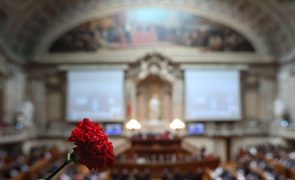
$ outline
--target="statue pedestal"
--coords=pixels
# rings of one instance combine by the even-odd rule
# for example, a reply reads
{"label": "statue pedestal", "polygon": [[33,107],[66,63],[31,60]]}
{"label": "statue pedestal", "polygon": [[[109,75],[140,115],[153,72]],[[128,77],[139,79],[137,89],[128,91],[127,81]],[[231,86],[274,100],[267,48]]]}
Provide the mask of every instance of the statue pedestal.
{"label": "statue pedestal", "polygon": [[169,128],[169,122],[168,122],[164,120],[147,120],[143,122],[142,123],[142,127],[141,131],[144,132],[149,132],[160,133],[171,130]]}

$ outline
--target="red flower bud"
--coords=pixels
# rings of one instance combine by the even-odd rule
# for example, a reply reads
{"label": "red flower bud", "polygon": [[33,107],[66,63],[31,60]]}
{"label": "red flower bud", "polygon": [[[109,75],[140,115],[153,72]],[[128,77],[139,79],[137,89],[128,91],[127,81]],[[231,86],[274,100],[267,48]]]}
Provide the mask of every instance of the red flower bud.
{"label": "red flower bud", "polygon": [[108,139],[107,135],[105,134],[103,130],[98,123],[94,123],[89,119],[85,118],[77,124],[75,129],[73,130],[71,135],[68,139],[68,141],[74,142],[75,146],[73,149],[74,150],[74,154],[78,156],[78,161],[82,164],[86,165],[90,170],[101,169],[111,166],[114,162],[114,156],[112,143]]}

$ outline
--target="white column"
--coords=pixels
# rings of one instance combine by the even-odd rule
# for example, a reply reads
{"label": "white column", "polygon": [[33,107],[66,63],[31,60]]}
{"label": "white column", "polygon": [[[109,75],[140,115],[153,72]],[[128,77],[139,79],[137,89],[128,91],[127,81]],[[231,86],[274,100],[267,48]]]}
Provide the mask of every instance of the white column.
{"label": "white column", "polygon": [[183,80],[181,79],[176,79],[174,83],[173,84],[172,99],[172,103],[173,103],[172,107],[173,113],[172,111],[173,117],[171,118],[179,118],[183,119],[184,117],[183,112],[184,114],[184,93]]}
{"label": "white column", "polygon": [[41,79],[39,80],[33,80],[29,82],[29,91],[31,92],[32,96],[32,101],[35,107],[35,115],[34,120],[36,125],[43,127],[45,124],[46,126],[46,118],[47,114],[46,107],[46,89],[45,82]]}
{"label": "white column", "polygon": [[[130,111],[131,115],[130,113],[131,118],[138,118],[136,117],[137,115],[137,110],[136,93],[136,87],[135,82],[131,79],[127,79],[126,81],[125,94],[127,98],[125,99],[126,103],[126,107],[127,106],[129,102],[131,107],[131,113]],[[127,118],[127,113],[126,116]]]}
{"label": "white column", "polygon": [[21,70],[17,69],[16,68],[13,76],[8,78],[4,84],[4,121],[9,123],[13,123],[15,116],[17,106],[19,106],[24,99],[25,95],[26,80],[26,76],[25,75]]}

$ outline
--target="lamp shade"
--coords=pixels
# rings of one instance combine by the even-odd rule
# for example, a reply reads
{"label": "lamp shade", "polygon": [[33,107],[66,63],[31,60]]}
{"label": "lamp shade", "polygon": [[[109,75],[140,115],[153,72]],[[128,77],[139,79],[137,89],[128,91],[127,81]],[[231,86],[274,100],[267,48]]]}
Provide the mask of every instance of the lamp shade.
{"label": "lamp shade", "polygon": [[141,128],[141,124],[135,119],[132,119],[128,121],[125,126],[127,128],[125,129],[133,130],[137,130]]}
{"label": "lamp shade", "polygon": [[173,120],[170,124],[170,129],[177,130],[186,128],[185,127],[185,123],[181,120],[177,118]]}

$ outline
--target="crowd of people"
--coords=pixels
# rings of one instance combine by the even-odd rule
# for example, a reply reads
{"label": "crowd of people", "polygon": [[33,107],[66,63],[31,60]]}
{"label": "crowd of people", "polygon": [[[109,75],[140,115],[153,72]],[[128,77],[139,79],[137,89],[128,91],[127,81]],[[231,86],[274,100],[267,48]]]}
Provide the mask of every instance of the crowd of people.
{"label": "crowd of people", "polygon": [[132,152],[128,153],[123,153],[116,157],[116,161],[122,163],[126,162],[130,162],[139,164],[154,163],[165,163],[186,162],[202,160],[215,158],[212,154],[207,154],[205,146],[199,149],[195,149],[195,153],[190,153],[182,148],[180,143],[180,139],[169,131],[161,133],[153,133],[149,132],[145,133],[141,132],[136,134],[131,137],[133,143]]}
{"label": "crowd of people", "polygon": [[[292,179],[292,175],[289,170],[295,168],[295,150],[291,148],[284,147],[284,146],[268,144],[263,144],[255,146],[250,146],[246,148],[241,150],[237,157],[234,168],[230,169],[223,167],[219,167],[212,173],[212,177],[218,179],[224,179],[228,180],[235,179],[242,180],[251,179],[255,180],[258,179],[277,180],[281,180]],[[280,170],[283,168],[278,168],[279,166],[285,168],[284,170]]]}
{"label": "crowd of people", "polygon": [[32,165],[33,165],[40,160],[45,159],[49,160],[53,157],[54,157],[59,153],[57,149],[52,147],[50,148],[43,146],[37,146],[39,147],[35,147],[31,148],[29,153],[25,154],[19,149],[18,148],[6,150],[2,149],[0,151],[0,179],[12,179],[18,176],[20,176],[20,174],[25,174],[29,172]]}
{"label": "crowd of people", "polygon": [[[295,151],[294,149],[278,145],[264,144],[254,146],[250,146],[242,150],[237,154],[235,162],[232,163],[232,168],[228,168],[228,166],[220,166],[211,172],[211,179],[230,180],[234,179],[243,180],[257,180],[261,179],[272,180],[282,180],[293,179],[290,174],[283,173],[274,166],[273,162],[287,169],[295,169]],[[29,152],[25,154],[20,151],[20,148],[5,149],[0,149],[0,179],[12,179],[22,174],[28,173],[33,164],[42,159],[51,159],[61,153],[54,147],[36,146],[38,147],[32,147]],[[78,180],[82,179],[91,180],[103,180],[107,179],[118,180],[149,180],[152,176],[152,172],[149,168],[141,169],[135,168],[131,170],[126,168],[120,169],[113,168],[109,170],[100,172],[96,171],[89,171],[85,166],[74,164],[70,164],[56,177],[61,180],[68,180],[73,179]],[[167,153],[165,154],[151,154],[148,156],[141,156],[135,153],[132,158],[128,157],[123,154],[116,157],[116,163],[135,161],[139,164],[149,163],[153,163],[157,164],[163,162],[169,163],[196,160],[201,160],[205,157],[198,156],[194,156],[187,154]],[[195,172],[191,170],[170,169],[166,168],[161,175],[161,179],[166,180],[196,180],[201,179],[204,175],[204,169],[196,168]],[[63,163],[63,156],[58,156],[60,157],[51,162],[44,168],[39,171],[36,178],[46,177]],[[150,135],[148,136],[154,138],[156,134]],[[206,150],[200,150],[200,152],[204,152],[206,155]],[[142,133],[141,135],[136,135],[136,137],[142,137]]]}
{"label": "crowd of people", "polygon": [[[133,169],[132,171],[129,171],[126,169],[121,170],[123,171],[113,170],[110,176],[112,180],[150,180],[151,178],[151,174],[150,169],[147,168],[141,171],[137,169]],[[175,171],[174,172],[169,169],[165,169],[162,174],[161,179],[164,180],[202,180],[203,174],[203,170],[198,168],[196,171],[192,171],[184,172],[179,169],[178,169]]]}
{"label": "crowd of people", "polygon": [[254,147],[252,147],[248,150],[253,154],[257,153],[264,154],[265,154],[266,158],[269,159],[274,159],[278,161],[279,163],[288,168],[295,168],[295,149],[278,145],[277,146],[270,144],[263,144],[265,145],[261,145]]}
{"label": "crowd of people", "polygon": [[[58,179],[63,180],[73,180],[71,179],[78,180],[104,180],[108,179],[113,180],[150,180],[151,178],[151,173],[152,173],[149,168],[146,168],[142,170],[136,169],[132,169],[131,171],[127,169],[117,170],[119,169],[113,169],[110,171],[101,171],[103,172],[91,171],[83,172],[82,168],[78,166],[71,166],[65,170],[61,173],[59,174]],[[173,171],[169,169],[165,169],[162,174],[161,177],[162,180],[201,180],[203,179],[203,175],[204,173],[202,169],[198,168],[194,171],[183,171],[179,169]]]}
{"label": "crowd of people", "polygon": [[120,155],[116,157],[116,162],[122,163],[127,162],[131,163],[129,162],[140,164],[144,164],[163,163],[170,163],[183,162],[187,162],[198,161],[207,159],[208,160],[212,159],[215,157],[213,155],[201,156],[201,154],[197,154],[195,155],[174,153],[170,154],[171,153],[166,153],[164,154],[157,154],[141,155],[135,154],[130,158],[131,157],[126,157],[126,155]]}
{"label": "crowd of people", "polygon": [[[84,166],[77,164],[76,164],[73,163],[68,165],[63,169],[55,176],[54,175],[54,179],[63,180],[104,180],[109,179],[109,173],[106,172],[108,171],[90,171]],[[43,172],[43,177],[48,177],[48,176],[52,171],[53,170],[57,169],[62,164],[64,160],[62,159],[58,161],[53,165],[51,166],[50,167],[46,172]]]}
{"label": "crowd of people", "polygon": [[134,134],[131,138],[133,140],[173,140],[178,138],[178,137],[174,135],[174,134],[169,131],[167,131],[163,133],[145,132],[147,133],[142,132],[136,133],[138,134]]}
{"label": "crowd of people", "polygon": [[134,169],[130,172],[128,169],[124,169],[120,171],[116,169],[112,170],[112,171],[110,176],[112,180],[130,180],[128,179],[137,180],[149,180],[151,178],[150,175],[150,170],[148,169],[144,169],[143,171],[137,170],[139,169]]}

